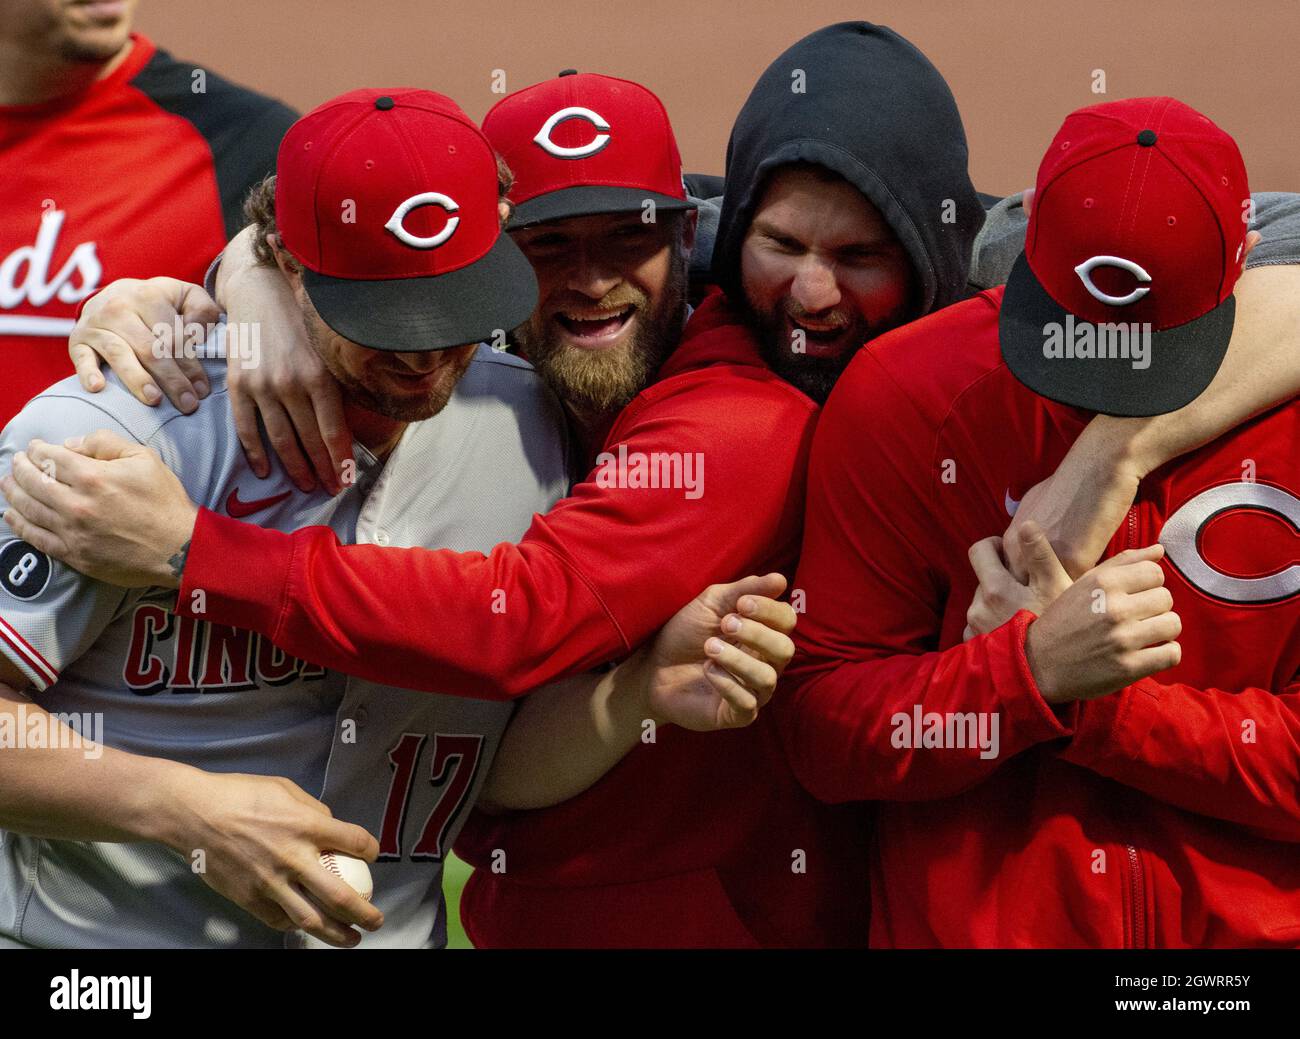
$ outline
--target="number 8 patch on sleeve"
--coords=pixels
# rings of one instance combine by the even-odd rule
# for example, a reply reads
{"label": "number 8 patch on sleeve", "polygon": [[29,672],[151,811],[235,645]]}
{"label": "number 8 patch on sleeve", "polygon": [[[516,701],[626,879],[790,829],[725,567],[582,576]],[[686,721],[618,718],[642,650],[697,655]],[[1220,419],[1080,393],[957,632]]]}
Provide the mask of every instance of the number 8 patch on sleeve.
{"label": "number 8 patch on sleeve", "polygon": [[11,540],[0,545],[0,585],[10,596],[25,601],[37,598],[45,589],[49,583],[52,571],[51,559],[22,540]]}

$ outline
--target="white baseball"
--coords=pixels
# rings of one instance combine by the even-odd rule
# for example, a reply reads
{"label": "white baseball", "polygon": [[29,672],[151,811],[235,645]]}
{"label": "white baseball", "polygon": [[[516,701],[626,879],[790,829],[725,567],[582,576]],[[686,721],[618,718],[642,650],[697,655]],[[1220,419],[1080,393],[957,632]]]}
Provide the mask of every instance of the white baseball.
{"label": "white baseball", "polygon": [[[342,879],[364,899],[370,901],[373,895],[373,880],[367,864],[364,860],[336,851],[320,851],[320,861],[323,868]],[[336,948],[300,930],[293,932],[288,946],[302,949],[329,949]]]}
{"label": "white baseball", "polygon": [[373,880],[367,864],[364,860],[336,851],[320,851],[320,861],[323,868],[342,879],[364,899],[370,901],[373,895]]}

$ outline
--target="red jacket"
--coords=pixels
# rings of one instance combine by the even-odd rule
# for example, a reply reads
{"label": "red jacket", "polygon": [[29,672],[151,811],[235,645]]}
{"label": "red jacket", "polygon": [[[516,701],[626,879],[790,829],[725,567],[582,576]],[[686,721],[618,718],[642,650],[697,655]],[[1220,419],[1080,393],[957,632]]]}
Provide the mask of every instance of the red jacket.
{"label": "red jacket", "polygon": [[[1054,469],[1090,416],[1038,397],[1015,380],[1001,361],[997,335],[999,288],[879,339],[853,361],[823,411],[810,466],[805,542],[796,583],[809,607],[798,628],[801,657],[774,704],[795,771],[812,792],[827,801],[880,799],[872,875],[872,944],[888,946],[1290,946],[1300,944],[1300,570],[1295,545],[1300,523],[1300,402],[1276,409],[1149,476],[1107,553],[1164,541],[1166,582],[1184,625],[1180,666],[1103,698],[1054,710],[1040,697],[1025,659],[1027,613],[963,645],[964,615],[977,585],[966,555],[970,543],[1006,529],[1010,504]],[[918,706],[923,713],[980,712],[999,721],[1000,753],[908,746],[907,726]]]}
{"label": "red jacket", "polygon": [[0,162],[4,186],[0,199],[0,428],[7,424],[28,399],[73,372],[66,345],[78,304],[113,279],[164,274],[199,283],[211,258],[242,225],[241,205],[249,189],[274,169],[279,140],[295,116],[278,102],[233,85],[208,70],[175,60],[137,33],[130,52],[113,72],[80,93],[40,104],[0,107]]}
{"label": "red jacket", "polygon": [[[334,669],[400,686],[474,697],[512,698],[558,677],[620,657],[645,640],[707,584],[772,570],[792,571],[800,533],[805,467],[817,407],[765,367],[751,337],[716,293],[702,304],[657,380],[620,414],[605,437],[604,450],[700,452],[704,460],[703,495],[689,499],[681,489],[599,487],[593,474],[533,525],[520,542],[482,554],[340,545],[329,528],[308,528],[289,536],[203,511],[195,530],[179,602],[186,609],[192,588],[206,591],[205,620],[259,630],[286,651]],[[487,945],[687,945],[840,944],[861,939],[867,911],[862,868],[842,870],[843,862],[864,862],[858,810],[820,806],[794,780],[767,722],[736,732],[698,735],[667,726],[654,744],[640,745],[593,789],[552,809],[494,817],[473,816],[460,839],[461,852],[483,866],[497,847],[507,851],[506,877],[479,870],[465,895],[466,924],[477,943]],[[506,589],[509,617],[490,609],[497,588]]]}

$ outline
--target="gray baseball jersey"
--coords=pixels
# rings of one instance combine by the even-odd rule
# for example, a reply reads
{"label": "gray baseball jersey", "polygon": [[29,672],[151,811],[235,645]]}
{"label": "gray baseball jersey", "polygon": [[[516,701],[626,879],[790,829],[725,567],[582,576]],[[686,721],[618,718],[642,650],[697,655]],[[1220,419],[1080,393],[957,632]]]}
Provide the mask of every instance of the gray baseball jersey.
{"label": "gray baseball jersey", "polygon": [[[0,523],[0,649],[31,679],[31,697],[47,710],[95,719],[103,744],[135,753],[170,758],[210,771],[284,776],[329,805],[337,817],[363,825],[381,841],[381,860],[372,867],[376,903],[385,913],[386,926],[363,945],[437,948],[446,942],[441,864],[488,770],[512,705],[377,686],[290,657],[254,633],[173,616],[174,593],[159,589],[125,590],[96,582],[29,548]],[[193,416],[138,404],[114,377],[100,394],[85,394],[73,378],[57,384],[29,403],[0,436],[0,474],[33,436],[52,442],[104,428],[156,449],[197,503],[278,530],[328,524],[341,541],[482,551],[519,538],[536,512],[545,512],[567,489],[565,432],[560,407],[526,362],[481,346],[456,392],[439,416],[410,426],[383,465],[358,444],[356,482],[337,497],[299,492],[279,468],[264,482],[247,468],[225,397],[225,361],[204,361],[213,392]],[[0,831],[0,943],[56,947],[280,947],[287,939],[212,891],[194,871],[200,863],[152,843],[117,844],[48,840]]]}

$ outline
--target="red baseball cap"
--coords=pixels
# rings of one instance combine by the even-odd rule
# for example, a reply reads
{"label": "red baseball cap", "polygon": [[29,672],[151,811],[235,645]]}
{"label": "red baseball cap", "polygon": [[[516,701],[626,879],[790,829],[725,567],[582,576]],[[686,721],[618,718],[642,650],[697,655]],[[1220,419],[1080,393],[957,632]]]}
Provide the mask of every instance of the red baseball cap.
{"label": "red baseball cap", "polygon": [[1232,293],[1240,273],[1250,210],[1250,194],[1243,162],[1235,141],[1206,117],[1173,98],[1128,99],[1080,109],[1068,116],[1040,164],[1024,250],[1012,268],[1002,303],[999,328],[1003,358],[1017,378],[1040,395],[1087,410],[1128,417],[1162,414],[1186,406],[1208,386],[1223,361],[1234,324],[1235,302]]}
{"label": "red baseball cap", "polygon": [[304,288],[323,320],[340,335],[369,348],[393,351],[430,351],[478,342],[524,323],[537,303],[537,284],[531,265],[500,226],[496,156],[483,134],[453,101],[432,91],[406,88],[355,90],[316,107],[291,126],[278,149],[275,216],[284,247],[304,266]]}
{"label": "red baseball cap", "polygon": [[484,118],[483,132],[516,176],[509,196],[515,208],[511,228],[575,216],[642,210],[648,199],[665,211],[695,209],[686,196],[679,151],[664,105],[651,91],[636,83],[607,76],[566,70],[554,78],[516,92],[499,101]]}

